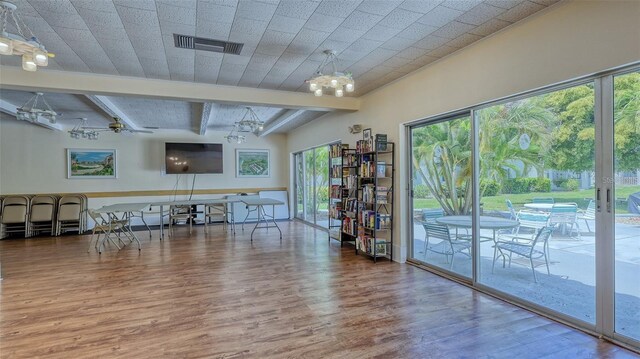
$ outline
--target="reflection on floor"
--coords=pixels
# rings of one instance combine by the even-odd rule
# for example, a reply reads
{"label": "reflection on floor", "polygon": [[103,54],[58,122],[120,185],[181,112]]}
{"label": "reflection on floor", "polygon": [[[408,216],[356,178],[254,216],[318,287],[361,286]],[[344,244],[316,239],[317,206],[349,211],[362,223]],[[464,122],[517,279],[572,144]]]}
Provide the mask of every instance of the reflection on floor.
{"label": "reflection on floor", "polygon": [[326,242],[326,233],[298,222],[279,222],[285,236],[280,243],[277,231],[262,230],[251,243],[248,230],[226,235],[219,226],[212,226],[206,236],[198,226],[190,237],[187,228],[177,228],[174,236],[159,242],[156,230],[152,241],[144,239],[141,253],[129,246],[120,251],[110,248],[100,256],[96,252],[86,253],[89,236],[71,236],[0,241],[0,257],[5,278],[0,284],[0,345],[2,357],[23,358],[46,357],[73,358],[121,357],[126,358],[191,357],[224,358],[349,358],[554,357],[610,357],[631,356],[628,351],[412,266],[386,262],[373,263],[369,258],[355,255],[351,246],[341,247],[337,241]]}

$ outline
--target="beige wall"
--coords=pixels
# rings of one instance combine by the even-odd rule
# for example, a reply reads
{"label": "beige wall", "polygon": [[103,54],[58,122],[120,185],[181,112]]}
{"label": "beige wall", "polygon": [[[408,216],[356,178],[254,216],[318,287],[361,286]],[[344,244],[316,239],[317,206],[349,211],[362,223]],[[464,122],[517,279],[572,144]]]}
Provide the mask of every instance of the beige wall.
{"label": "beige wall", "polygon": [[[98,141],[78,140],[71,139],[67,132],[53,131],[11,119],[1,119],[0,124],[0,194],[22,193],[73,192],[96,192],[150,190],[172,190],[176,184],[177,175],[162,175],[164,160],[164,143],[168,141],[223,143],[224,167],[223,174],[203,174],[196,176],[195,189],[230,189],[264,187],[286,187],[288,183],[288,157],[286,151],[286,135],[281,134],[260,138],[250,135],[247,142],[240,145],[227,143],[223,137],[227,132],[209,132],[204,137],[188,131],[166,130],[156,130],[153,135],[139,134],[131,136],[120,134],[102,133]],[[107,149],[117,149],[118,179],[66,179],[66,148]],[[269,149],[271,157],[271,178],[252,179],[235,177],[235,148]],[[192,175],[180,175],[178,190],[191,190]]]}
{"label": "beige wall", "polygon": [[[348,135],[348,126],[358,123],[372,128],[373,133],[385,133],[402,148],[402,123],[443,113],[634,62],[640,61],[640,1],[572,1],[558,4],[500,32],[361,98],[361,110],[357,112],[329,114],[289,134],[289,152],[295,152],[314,145],[340,139],[354,146],[356,136]],[[406,252],[406,225],[398,226],[401,222],[396,216],[394,251]],[[406,197],[402,191],[396,191],[396,210],[403,218],[408,215],[405,210]],[[406,182],[402,171],[397,170],[395,189],[401,188]],[[403,159],[397,151],[396,161]],[[398,242],[401,234],[404,238]]]}

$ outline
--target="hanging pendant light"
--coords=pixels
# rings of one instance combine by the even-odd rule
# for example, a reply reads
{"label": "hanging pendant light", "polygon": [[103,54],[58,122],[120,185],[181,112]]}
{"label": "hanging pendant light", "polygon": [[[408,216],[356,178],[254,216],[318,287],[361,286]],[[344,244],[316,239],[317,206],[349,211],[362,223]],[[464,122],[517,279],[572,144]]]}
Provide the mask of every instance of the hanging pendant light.
{"label": "hanging pendant light", "polygon": [[[4,1],[0,1],[0,55],[15,55],[22,56],[22,68],[26,71],[32,72],[37,70],[38,66],[44,67],[48,65],[48,58],[56,56],[52,53],[48,52],[25,23],[23,19],[14,11],[18,8],[14,4]],[[10,24],[16,29],[17,34],[7,32],[7,25]]]}
{"label": "hanging pendant light", "polygon": [[[306,81],[309,83],[309,91],[314,93],[314,95],[319,97],[323,95],[323,88],[333,89],[335,97],[343,97],[345,92],[354,92],[354,81],[351,73],[346,72],[341,72],[337,70],[337,59],[335,51],[331,50],[325,50],[324,53],[326,57],[320,65],[313,76]],[[330,73],[325,75],[326,68],[330,65]]]}
{"label": "hanging pendant light", "polygon": [[[32,122],[37,122],[40,117],[47,119],[51,124],[56,123],[56,119],[59,114],[53,110],[44,97],[44,93],[38,92],[20,107],[16,109],[16,119]],[[23,68],[28,71],[36,71],[34,70],[27,70],[24,66],[34,66],[36,65],[26,65],[23,58]],[[41,101],[42,105],[38,106]]]}

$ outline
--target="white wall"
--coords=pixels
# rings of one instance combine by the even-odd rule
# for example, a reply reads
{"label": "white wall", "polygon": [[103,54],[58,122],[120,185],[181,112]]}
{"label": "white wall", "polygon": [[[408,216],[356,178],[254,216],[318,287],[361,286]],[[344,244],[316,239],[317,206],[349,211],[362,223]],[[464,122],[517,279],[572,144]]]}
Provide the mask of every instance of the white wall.
{"label": "white wall", "polygon": [[[164,161],[164,143],[168,141],[223,143],[224,159],[224,174],[201,174],[196,176],[195,189],[212,189],[271,188],[288,186],[288,155],[286,151],[286,135],[276,134],[260,138],[249,135],[246,143],[240,145],[227,143],[223,137],[227,132],[209,132],[204,137],[188,131],[166,130],[155,130],[153,134],[136,134],[131,136],[122,134],[102,133],[97,141],[71,139],[67,132],[53,131],[11,119],[0,119],[0,194],[34,193],[132,191],[143,190],[172,190],[176,184],[177,175],[165,175],[161,173]],[[118,179],[66,179],[66,148],[107,149],[117,149]],[[235,178],[235,148],[262,149],[269,149],[271,158],[271,178]],[[193,175],[181,175],[178,185],[178,190],[190,190]],[[131,197],[122,197],[118,201],[129,202],[142,199]],[[104,201],[95,199],[90,204],[95,207]],[[114,199],[106,199],[112,203]]]}
{"label": "white wall", "polygon": [[353,146],[360,136],[348,135],[348,126],[359,124],[372,128],[373,133],[386,133],[391,141],[397,142],[396,162],[403,166],[396,166],[396,199],[395,211],[396,215],[394,253],[404,253],[398,260],[404,261],[407,247],[405,217],[410,215],[406,210],[406,192],[400,186],[406,185],[406,161],[400,153],[404,146],[403,123],[431,116],[612,68],[640,60],[640,1],[569,1],[563,2],[415,72],[395,82],[362,97],[361,111],[349,113],[331,113],[293,131],[288,138],[289,152],[295,152],[314,145],[340,139]]}

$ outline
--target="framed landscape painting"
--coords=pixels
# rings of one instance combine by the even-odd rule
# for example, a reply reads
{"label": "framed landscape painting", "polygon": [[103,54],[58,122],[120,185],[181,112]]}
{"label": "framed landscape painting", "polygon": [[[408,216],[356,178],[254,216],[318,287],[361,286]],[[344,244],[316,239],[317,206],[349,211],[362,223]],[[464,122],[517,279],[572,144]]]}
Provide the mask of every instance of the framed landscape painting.
{"label": "framed landscape painting", "polygon": [[270,177],[270,154],[269,150],[236,149],[236,177]]}
{"label": "framed landscape painting", "polygon": [[116,149],[106,149],[102,150],[88,149],[67,149],[67,178],[101,178],[105,179],[110,178],[117,178],[116,153]]}

